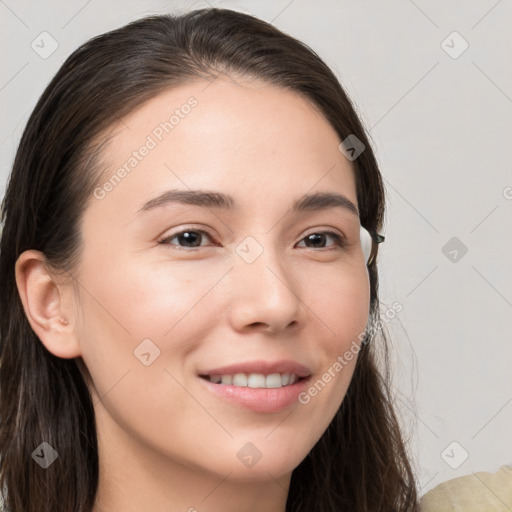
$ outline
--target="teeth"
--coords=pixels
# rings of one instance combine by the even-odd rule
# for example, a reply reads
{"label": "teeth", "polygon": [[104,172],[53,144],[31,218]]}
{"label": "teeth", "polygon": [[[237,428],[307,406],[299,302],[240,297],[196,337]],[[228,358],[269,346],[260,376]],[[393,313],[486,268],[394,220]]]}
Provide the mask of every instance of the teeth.
{"label": "teeth", "polygon": [[207,376],[207,379],[211,382],[226,385],[232,385],[240,387],[261,388],[278,388],[294,384],[298,379],[295,374],[285,374],[275,373],[266,375],[257,373],[245,374],[244,372],[232,375],[215,375]]}
{"label": "teeth", "polygon": [[260,374],[250,374],[247,379],[248,387],[255,388],[262,388],[266,387],[266,379],[264,375]]}
{"label": "teeth", "polygon": [[233,385],[241,387],[247,387],[248,383],[248,379],[246,374],[240,373],[241,374],[236,374],[233,376],[232,383]]}
{"label": "teeth", "polygon": [[277,373],[273,374],[270,374],[266,376],[265,381],[265,387],[268,388],[278,388],[282,387],[282,378],[281,374]]}
{"label": "teeth", "polygon": [[231,385],[232,383],[232,376],[230,375],[223,375],[222,374],[221,379],[222,384]]}

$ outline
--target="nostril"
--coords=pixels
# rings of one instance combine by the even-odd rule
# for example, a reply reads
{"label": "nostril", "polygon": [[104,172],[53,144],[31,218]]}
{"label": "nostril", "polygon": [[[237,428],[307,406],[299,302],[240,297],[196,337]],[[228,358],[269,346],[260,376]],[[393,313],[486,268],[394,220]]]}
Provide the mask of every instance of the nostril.
{"label": "nostril", "polygon": [[265,325],[264,323],[260,322],[255,322],[249,325],[251,326],[248,327],[255,327],[255,328]]}

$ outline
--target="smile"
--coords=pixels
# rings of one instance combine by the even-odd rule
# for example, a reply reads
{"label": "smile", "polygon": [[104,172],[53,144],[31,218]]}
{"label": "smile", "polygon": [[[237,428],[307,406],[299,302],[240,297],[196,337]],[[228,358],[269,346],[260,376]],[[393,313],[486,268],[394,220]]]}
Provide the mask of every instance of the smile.
{"label": "smile", "polygon": [[208,380],[213,383],[224,385],[232,385],[238,387],[261,388],[279,388],[288,386],[293,384],[300,379],[295,373],[272,373],[267,375],[260,373],[238,373],[234,374],[214,375],[201,375],[200,377]]}

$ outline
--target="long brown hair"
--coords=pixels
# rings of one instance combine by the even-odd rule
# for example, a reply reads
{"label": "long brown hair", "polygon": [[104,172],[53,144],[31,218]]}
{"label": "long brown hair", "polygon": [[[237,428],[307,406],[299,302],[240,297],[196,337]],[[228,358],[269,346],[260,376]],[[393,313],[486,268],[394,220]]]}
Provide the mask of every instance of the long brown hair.
{"label": "long brown hair", "polygon": [[[67,59],[43,93],[29,119],[19,145],[2,206],[3,231],[0,246],[0,486],[10,512],[91,512],[97,489],[99,468],[94,410],[79,359],[61,359],[48,352],[32,330],[25,315],[16,286],[14,270],[17,257],[27,249],[42,250],[50,267],[71,272],[79,263],[81,243],[79,222],[101,174],[101,136],[114,122],[160,92],[199,78],[211,79],[221,73],[252,77],[300,94],[323,113],[342,140],[353,133],[367,148],[353,163],[361,224],[374,234],[382,228],[385,200],[383,183],[368,137],[350,101],[334,74],[311,48],[260,19],[230,10],[213,8],[193,11],[181,16],[163,15],[144,18],[94,38],[82,45]],[[390,393],[389,372],[377,369],[376,348],[386,353],[386,338],[380,330],[364,338],[352,380],[342,404],[325,433],[292,474],[286,512],[393,511],[417,511],[416,481]],[[32,453],[44,441],[57,448],[59,459],[44,471],[32,459]],[[369,266],[371,315],[379,316],[378,274],[375,261]]]}

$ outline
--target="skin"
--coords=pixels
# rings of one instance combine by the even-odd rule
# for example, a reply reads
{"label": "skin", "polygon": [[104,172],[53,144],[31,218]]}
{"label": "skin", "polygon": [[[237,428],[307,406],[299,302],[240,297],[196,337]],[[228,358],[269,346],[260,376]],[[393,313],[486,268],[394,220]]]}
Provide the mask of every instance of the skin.
{"label": "skin", "polygon": [[[350,163],[337,148],[341,140],[326,119],[299,95],[258,81],[220,77],[210,84],[199,80],[159,94],[112,127],[110,142],[104,151],[106,170],[102,184],[141,146],[158,123],[166,119],[192,95],[199,103],[104,199],[90,199],[81,223],[83,242],[80,263],[74,274],[76,288],[46,267],[42,253],[27,250],[17,261],[16,276],[20,295],[31,326],[48,350],[61,358],[82,357],[90,376],[89,385],[95,406],[100,454],[100,480],[95,512],[169,511],[284,512],[291,474],[323,434],[343,400],[355,366],[356,356],[306,405],[296,402],[278,413],[257,413],[214,397],[203,388],[196,371],[256,359],[270,360],[291,359],[309,367],[314,383],[349,347],[367,325],[370,293],[367,270],[359,240],[359,217],[341,208],[293,214],[289,211],[293,202],[307,193],[322,191],[342,193],[357,205],[355,175]],[[145,202],[170,189],[209,189],[232,195],[239,206],[237,212],[172,203],[154,210],[136,213]],[[205,229],[212,237],[202,236],[200,249],[191,252],[177,236],[165,245],[157,241],[186,229]],[[262,254],[249,265],[235,250],[247,236],[252,236],[262,248]],[[133,353],[143,339],[151,339],[161,354],[147,367]],[[305,236],[331,229],[347,238],[342,249],[330,235],[318,246],[306,246]],[[236,454],[249,441],[263,454],[252,468],[241,463]]]}

